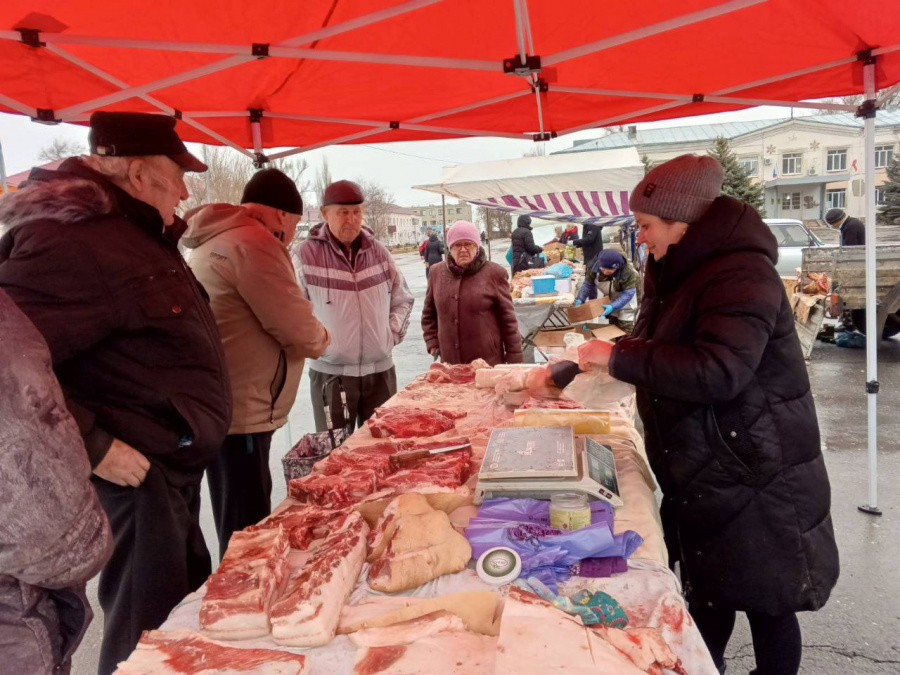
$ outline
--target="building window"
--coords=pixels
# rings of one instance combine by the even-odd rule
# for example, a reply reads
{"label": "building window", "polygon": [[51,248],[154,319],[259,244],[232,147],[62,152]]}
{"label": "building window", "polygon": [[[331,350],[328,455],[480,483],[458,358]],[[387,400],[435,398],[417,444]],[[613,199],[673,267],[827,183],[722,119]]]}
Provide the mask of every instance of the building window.
{"label": "building window", "polygon": [[800,210],[800,195],[799,191],[794,193],[787,193],[782,195],[782,210],[788,211],[793,210]]}
{"label": "building window", "polygon": [[875,202],[877,206],[886,206],[885,191],[883,186],[879,186],[875,188]]}
{"label": "building window", "polygon": [[846,189],[842,188],[843,189],[832,189],[826,190],[826,204],[827,208],[846,208]]}
{"label": "building window", "polygon": [[842,149],[838,150],[827,150],[827,164],[826,171],[831,172],[845,171],[847,168],[847,149]]}
{"label": "building window", "polygon": [[797,153],[783,155],[782,170],[782,174],[786,175],[799,174],[802,172],[802,154]]}
{"label": "building window", "polygon": [[749,177],[754,178],[758,177],[759,171],[759,162],[757,156],[752,156],[750,157],[742,157],[738,159],[738,163],[742,167]]}
{"label": "building window", "polygon": [[883,168],[889,166],[893,160],[893,146],[889,145],[884,146],[875,146],[875,168]]}

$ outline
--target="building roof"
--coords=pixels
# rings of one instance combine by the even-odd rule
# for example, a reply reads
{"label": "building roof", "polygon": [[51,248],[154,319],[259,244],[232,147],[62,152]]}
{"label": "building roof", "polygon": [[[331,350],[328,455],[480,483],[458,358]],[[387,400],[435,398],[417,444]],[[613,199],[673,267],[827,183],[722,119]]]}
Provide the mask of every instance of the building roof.
{"label": "building roof", "polygon": [[[572,148],[558,151],[552,154],[559,154],[635,146],[677,144],[696,142],[711,142],[720,137],[731,139],[763,129],[779,125],[792,119],[791,117],[774,119],[647,129],[638,129],[631,134],[626,130],[591,140],[576,141]],[[798,122],[861,128],[865,122],[850,113],[811,115],[792,118]],[[900,126],[900,109],[878,111],[876,118],[876,127]]]}

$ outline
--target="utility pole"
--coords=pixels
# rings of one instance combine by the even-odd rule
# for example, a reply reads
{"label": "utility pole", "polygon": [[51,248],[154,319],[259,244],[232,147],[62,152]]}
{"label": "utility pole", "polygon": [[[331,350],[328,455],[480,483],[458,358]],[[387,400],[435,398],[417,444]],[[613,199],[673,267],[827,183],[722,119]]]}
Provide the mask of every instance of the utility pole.
{"label": "utility pole", "polygon": [[0,188],[2,188],[2,195],[8,195],[8,190],[7,177],[4,158],[2,148],[2,143],[0,143]]}
{"label": "utility pole", "polygon": [[443,243],[446,251],[447,245],[447,234],[446,211],[446,196],[442,194],[442,212],[443,234]]}

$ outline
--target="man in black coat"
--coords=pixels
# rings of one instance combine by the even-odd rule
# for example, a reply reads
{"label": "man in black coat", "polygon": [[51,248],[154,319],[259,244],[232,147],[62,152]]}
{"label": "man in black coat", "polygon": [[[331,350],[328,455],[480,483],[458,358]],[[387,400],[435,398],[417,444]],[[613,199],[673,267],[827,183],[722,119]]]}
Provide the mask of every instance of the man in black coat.
{"label": "man in black coat", "polygon": [[833,228],[840,230],[841,238],[841,246],[865,245],[865,226],[860,220],[848,216],[842,208],[831,208],[825,215],[825,220],[827,224]]}
{"label": "man in black coat", "polygon": [[220,338],[205,294],[184,262],[176,244],[186,225],[174,215],[177,204],[187,196],[183,173],[207,168],[188,153],[175,132],[175,119],[160,115],[96,112],[91,119],[91,157],[67,159],[57,171],[33,170],[29,185],[0,201],[0,222],[7,231],[0,241],[0,285],[39,329],[48,344],[66,402],[81,431],[94,476],[93,481],[115,536],[115,551],[100,577],[99,596],[105,620],[99,672],[110,673],[133,649],[143,630],[157,628],[181,599],[202,584],[210,572],[210,557],[199,526],[200,484],[203,470],[219,451],[231,420],[231,394]]}
{"label": "man in black coat", "polygon": [[690,609],[718,667],[724,672],[724,653],[738,611],[747,612],[759,673],[797,673],[803,649],[796,612],[817,610],[825,604],[840,572],[830,512],[830,487],[821,448],[815,406],[789,303],[775,266],[778,244],[753,207],[719,194],[725,172],[713,158],[684,155],[652,170],[635,189],[629,201],[650,255],[643,300],[634,335],[613,346],[600,341],[589,341],[578,352],[583,368],[608,366],[611,376],[636,386],[648,457],[663,493],[662,518],[671,561],[679,561]]}
{"label": "man in black coat", "polygon": [[603,249],[602,232],[602,225],[590,224],[583,224],[582,238],[577,238],[572,242],[574,246],[582,248],[584,257],[584,262],[587,269],[590,269],[595,258]]}
{"label": "man in black coat", "polygon": [[[830,208],[825,215],[825,220],[828,225],[840,231],[841,239],[841,246],[861,246],[865,244],[865,225],[856,218],[849,217],[842,208]],[[866,309],[857,309],[855,310],[845,310],[839,328],[845,330],[856,330],[865,333],[866,327]]]}
{"label": "man in black coat", "polygon": [[517,227],[512,234],[512,270],[513,274],[517,272],[539,266],[532,264],[532,257],[543,252],[543,249],[535,243],[531,223],[531,217],[526,215],[520,215],[517,220]]}

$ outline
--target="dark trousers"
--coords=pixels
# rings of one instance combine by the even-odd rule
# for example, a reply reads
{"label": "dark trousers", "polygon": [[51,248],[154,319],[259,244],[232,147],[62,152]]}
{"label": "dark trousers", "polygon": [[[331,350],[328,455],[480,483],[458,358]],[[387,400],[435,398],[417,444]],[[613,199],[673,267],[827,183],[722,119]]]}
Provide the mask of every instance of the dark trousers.
{"label": "dark trousers", "polygon": [[104,613],[104,629],[98,672],[102,675],[114,672],[118,663],[125,660],[134,649],[143,631],[158,628],[182,599],[202,585],[211,572],[211,561],[199,524],[200,482],[183,487],[172,486],[157,466],[151,466],[140,488],[122,487],[95,477],[93,483],[110,522],[115,541],[114,553],[99,577],[98,597]]}
{"label": "dark trousers", "polygon": [[232,533],[258,522],[271,513],[271,500],[272,482],[269,466],[270,447],[274,431],[249,434],[234,434],[226,437],[219,455],[206,469],[214,520],[219,541],[220,561],[223,557]]}
{"label": "dark trousers", "polygon": [[[341,376],[346,395],[349,414],[349,425],[353,428],[361,426],[371,417],[377,407],[381,406],[392,396],[397,393],[396,369],[392,366],[389,370],[360,377]],[[310,375],[312,403],[316,430],[320,432],[328,429],[324,412],[323,385],[334,376],[311,370]],[[332,428],[341,428],[345,423],[342,419],[342,408],[337,384],[333,383],[330,387]]]}
{"label": "dark trousers", "polygon": [[[747,616],[750,626],[755,658],[757,667],[753,672],[759,675],[795,675],[799,670],[802,654],[802,639],[798,620],[794,613],[774,616],[748,611]],[[735,624],[736,612],[732,610],[705,607],[691,603],[689,609],[720,673],[725,673],[724,654]]]}

